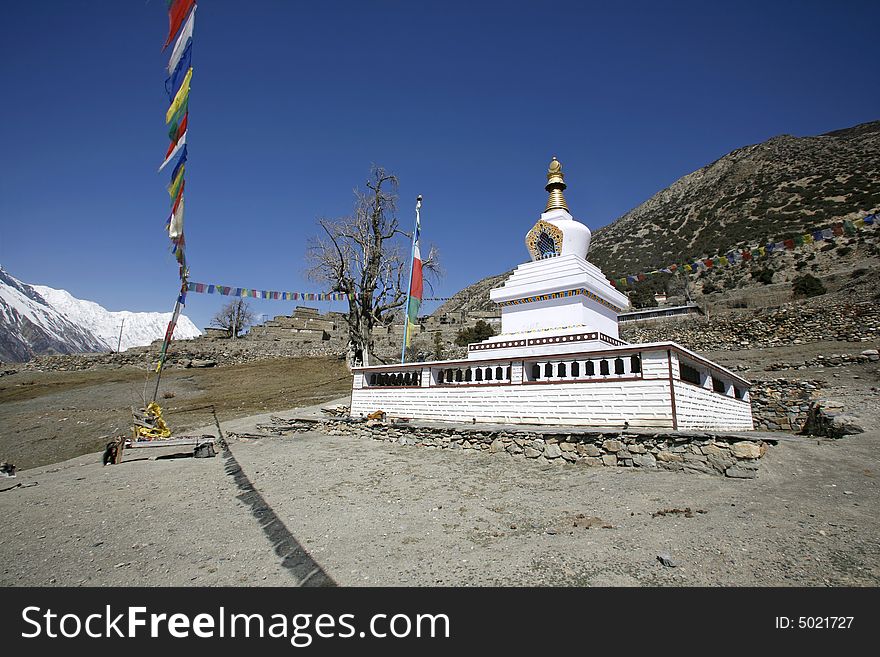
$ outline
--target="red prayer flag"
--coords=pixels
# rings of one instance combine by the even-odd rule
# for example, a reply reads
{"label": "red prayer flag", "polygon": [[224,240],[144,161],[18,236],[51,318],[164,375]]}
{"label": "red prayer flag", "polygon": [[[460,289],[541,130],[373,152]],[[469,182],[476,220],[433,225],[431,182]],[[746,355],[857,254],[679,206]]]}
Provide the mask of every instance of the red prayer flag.
{"label": "red prayer flag", "polygon": [[788,239],[783,241],[783,244],[785,248],[790,250],[795,248],[795,243],[794,239]]}
{"label": "red prayer flag", "polygon": [[181,184],[180,188],[173,204],[171,213],[173,217],[173,215],[176,211],[180,202],[183,197],[183,193],[185,185],[185,179]]}
{"label": "red prayer flag", "polygon": [[195,4],[195,0],[175,0],[169,9],[169,33],[162,50],[164,51],[177,33],[190,10]]}
{"label": "red prayer flag", "polygon": [[844,231],[842,224],[835,224],[832,228],[832,232],[834,236],[839,236],[843,235]]}

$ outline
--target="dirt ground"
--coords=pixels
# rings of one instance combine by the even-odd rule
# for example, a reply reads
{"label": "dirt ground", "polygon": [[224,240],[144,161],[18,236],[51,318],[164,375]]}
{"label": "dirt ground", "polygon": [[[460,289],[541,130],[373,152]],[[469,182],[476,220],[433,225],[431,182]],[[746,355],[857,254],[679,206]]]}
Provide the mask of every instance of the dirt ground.
{"label": "dirt ground", "polygon": [[[231,443],[229,452],[212,459],[173,458],[153,460],[131,450],[120,466],[101,467],[96,454],[20,473],[16,479],[2,480],[0,500],[5,529],[0,537],[0,585],[195,585],[287,585],[310,584],[435,586],[442,585],[709,586],[877,586],[880,582],[880,544],[878,431],[834,441],[805,439],[779,443],[764,457],[757,480],[740,480],[674,472],[542,464],[499,454],[439,451],[315,433]],[[269,416],[221,424],[225,431],[246,431]],[[660,554],[670,556],[675,567],[661,565]]]}
{"label": "dirt ground", "polygon": [[[121,368],[71,372],[22,372],[0,378],[0,460],[8,461],[23,469],[56,462],[104,449],[111,435],[130,435],[131,407],[142,407],[144,396],[152,397],[156,379],[153,373],[134,368]],[[313,404],[349,392],[351,378],[343,361],[326,358],[283,358],[247,364],[200,369],[166,369],[160,381],[159,400],[166,421],[177,434],[213,422],[212,405],[221,421],[263,412]]]}
{"label": "dirt ground", "polygon": [[[316,433],[230,442],[230,450],[210,459],[174,458],[176,450],[129,450],[122,465],[102,467],[97,452],[23,471],[15,479],[0,479],[0,585],[114,586],[339,585],[467,586],[471,585],[676,586],[880,586],[880,475],[877,364],[820,370],[836,397],[846,396],[870,430],[836,441],[799,438],[783,441],[769,450],[754,481],[663,471],[538,463],[501,454],[426,449]],[[176,397],[166,400],[170,418],[191,419],[194,433],[213,432],[209,412],[190,410],[223,391],[225,406],[218,406],[223,432],[249,432],[271,415],[292,416],[291,410],[252,416],[254,412],[331,400],[349,383],[334,381],[331,362],[317,368],[324,387],[285,387],[298,371],[295,363],[256,367],[224,384],[222,371],[179,371],[169,378]],[[68,378],[48,376],[25,386],[19,374],[0,380],[0,417],[5,447],[12,422],[21,445],[51,429],[43,455],[72,449],[59,425],[92,417],[96,408],[120,422],[115,405],[139,379],[121,372],[119,381],[96,381],[72,372]],[[770,377],[819,378],[814,370],[765,373]],[[76,399],[90,400],[91,408],[72,410]],[[284,381],[284,399],[267,394]],[[657,556],[669,557],[676,566],[663,566]],[[51,415],[64,411],[68,421]]]}

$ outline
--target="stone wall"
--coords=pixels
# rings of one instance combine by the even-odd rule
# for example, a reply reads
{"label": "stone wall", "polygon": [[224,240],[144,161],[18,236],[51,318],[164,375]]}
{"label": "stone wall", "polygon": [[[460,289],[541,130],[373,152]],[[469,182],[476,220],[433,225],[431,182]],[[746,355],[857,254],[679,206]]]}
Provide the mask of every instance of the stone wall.
{"label": "stone wall", "polygon": [[805,427],[810,411],[811,405],[820,395],[823,382],[816,380],[796,381],[779,378],[774,380],[754,381],[750,393],[755,430],[799,432]]}
{"label": "stone wall", "polygon": [[734,478],[753,478],[757,476],[759,460],[765,453],[769,444],[767,435],[746,440],[740,435],[710,432],[690,433],[671,432],[641,433],[618,431],[587,432],[579,431],[565,432],[558,429],[516,431],[384,423],[376,421],[358,422],[343,420],[326,420],[312,426],[303,426],[300,431],[318,429],[323,433],[369,439],[434,449],[467,450],[533,460],[544,463],[563,463],[595,467],[625,467],[672,470],[724,476]]}
{"label": "stone wall", "polygon": [[697,352],[771,347],[823,341],[865,342],[880,339],[880,307],[874,302],[843,303],[829,304],[827,300],[814,300],[807,304],[789,304],[783,307],[756,311],[735,311],[703,318],[671,319],[660,324],[649,326],[627,323],[620,326],[620,338],[633,343],[671,340]]}

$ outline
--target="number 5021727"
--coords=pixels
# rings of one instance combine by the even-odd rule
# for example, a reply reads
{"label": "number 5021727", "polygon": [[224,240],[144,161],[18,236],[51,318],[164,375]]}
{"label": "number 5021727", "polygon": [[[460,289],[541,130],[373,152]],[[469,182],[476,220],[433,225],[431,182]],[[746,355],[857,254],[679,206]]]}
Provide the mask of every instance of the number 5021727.
{"label": "number 5021727", "polygon": [[796,618],[783,616],[780,616],[775,618],[775,628],[780,629],[849,629],[854,619],[854,616],[801,616]]}

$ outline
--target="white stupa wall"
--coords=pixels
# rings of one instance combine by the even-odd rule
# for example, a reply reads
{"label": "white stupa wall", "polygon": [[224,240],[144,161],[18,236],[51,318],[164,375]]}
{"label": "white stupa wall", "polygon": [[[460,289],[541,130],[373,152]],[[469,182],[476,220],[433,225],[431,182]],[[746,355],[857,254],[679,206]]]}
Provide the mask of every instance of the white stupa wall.
{"label": "white stupa wall", "polygon": [[[754,429],[746,382],[672,343],[663,343],[646,348],[642,345],[625,345],[585,354],[549,355],[542,358],[453,361],[364,368],[356,371],[352,393],[351,413],[353,417],[362,417],[380,409],[392,417],[416,418],[444,422],[479,422],[620,428],[625,421],[634,429],[708,429],[746,431]],[[370,377],[383,372],[413,372],[414,380],[409,386],[387,386],[370,382]],[[689,364],[703,374],[703,385],[681,381],[678,369],[679,353],[687,353]],[[501,367],[504,372],[510,366],[510,377],[477,380],[473,375],[478,368]],[[439,373],[451,369],[471,370],[470,381],[441,383]],[[621,373],[600,374],[599,362],[604,359],[611,363],[617,355],[624,356],[625,370]],[[544,369],[549,363],[556,373],[559,363],[566,363],[566,376],[544,376]],[[640,356],[640,371],[633,371],[629,357],[635,353]],[[725,382],[723,393],[712,389],[713,378]],[[580,361],[580,374],[573,377],[571,366],[574,360]],[[592,360],[595,366],[593,375],[586,372],[585,360]],[[542,375],[533,380],[531,372],[537,363]],[[742,397],[736,397],[733,386],[739,386]]]}
{"label": "white stupa wall", "polygon": [[598,268],[578,254],[570,253],[560,256],[532,261],[519,266],[502,286],[491,291],[490,298],[501,306],[502,320],[501,335],[576,327],[597,331],[618,339],[618,311],[628,307],[628,298],[613,288]]}
{"label": "white stupa wall", "polygon": [[596,302],[582,296],[573,298],[560,298],[526,304],[519,306],[509,306],[502,308],[502,335],[560,328],[584,327],[584,330],[597,331],[614,338],[619,338],[617,316],[616,312]]}

